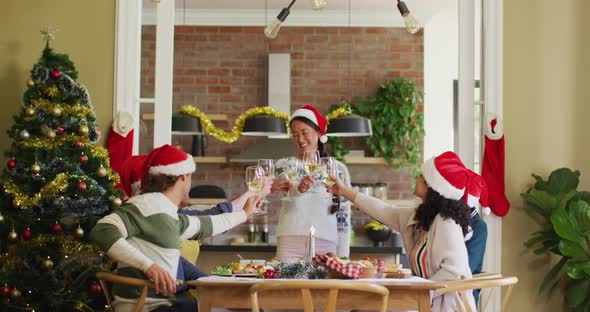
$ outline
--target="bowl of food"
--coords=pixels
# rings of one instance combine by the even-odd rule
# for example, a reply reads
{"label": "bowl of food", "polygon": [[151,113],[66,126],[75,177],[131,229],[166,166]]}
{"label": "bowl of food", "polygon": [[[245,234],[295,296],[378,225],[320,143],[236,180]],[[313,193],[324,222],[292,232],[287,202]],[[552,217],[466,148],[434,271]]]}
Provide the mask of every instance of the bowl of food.
{"label": "bowl of food", "polygon": [[252,264],[257,265],[255,266],[264,265],[266,264],[266,260],[254,259],[242,259],[241,258],[240,263],[245,265]]}

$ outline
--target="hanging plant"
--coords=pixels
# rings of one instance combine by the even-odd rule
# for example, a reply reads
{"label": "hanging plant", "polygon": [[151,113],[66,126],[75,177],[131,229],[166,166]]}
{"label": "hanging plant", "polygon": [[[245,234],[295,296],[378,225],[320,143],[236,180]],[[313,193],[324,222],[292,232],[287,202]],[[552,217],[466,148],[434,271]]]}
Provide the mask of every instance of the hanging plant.
{"label": "hanging plant", "polygon": [[399,78],[391,82],[380,84],[375,94],[365,99],[355,96],[355,102],[351,107],[354,113],[371,119],[373,135],[366,138],[366,143],[376,157],[384,157],[389,164],[396,168],[411,166],[416,166],[422,155],[422,140],[424,135],[423,114],[417,111],[418,105],[423,99],[423,93],[417,90],[412,81]]}

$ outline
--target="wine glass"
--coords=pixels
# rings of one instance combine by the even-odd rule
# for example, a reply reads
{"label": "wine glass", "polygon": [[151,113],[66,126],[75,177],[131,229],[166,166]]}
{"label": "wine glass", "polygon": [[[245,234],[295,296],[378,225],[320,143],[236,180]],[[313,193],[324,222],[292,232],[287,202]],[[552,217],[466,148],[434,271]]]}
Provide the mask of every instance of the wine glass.
{"label": "wine glass", "polygon": [[[273,159],[259,159],[258,162],[258,166],[259,166],[263,169],[265,177],[268,179],[273,180],[274,178],[274,163]],[[266,207],[266,206],[269,202],[266,198],[266,197],[262,199],[261,203],[263,203],[264,211]]]}
{"label": "wine glass", "polygon": [[332,176],[337,176],[338,174],[338,168],[336,164],[336,161],[334,157],[324,157],[320,159],[320,173],[322,180],[323,183],[329,186],[335,185],[335,181],[334,181],[330,178],[330,174]]}
{"label": "wine glass", "polygon": [[[250,166],[246,168],[245,180],[249,190],[254,192],[259,193],[263,190],[265,184],[264,180],[265,178],[265,174],[263,168],[259,166]],[[256,208],[253,213],[253,215],[263,215],[267,213]]]}
{"label": "wine glass", "polygon": [[320,164],[320,155],[319,151],[315,150],[311,151],[305,151],[303,155],[303,160],[307,174],[314,177],[319,168]]}
{"label": "wine glass", "polygon": [[[292,157],[288,159],[287,164],[285,168],[285,173],[287,178],[291,184],[298,178],[300,170],[302,169],[302,162],[296,157]],[[287,198],[291,199],[290,198],[290,196],[288,192],[287,191]]]}

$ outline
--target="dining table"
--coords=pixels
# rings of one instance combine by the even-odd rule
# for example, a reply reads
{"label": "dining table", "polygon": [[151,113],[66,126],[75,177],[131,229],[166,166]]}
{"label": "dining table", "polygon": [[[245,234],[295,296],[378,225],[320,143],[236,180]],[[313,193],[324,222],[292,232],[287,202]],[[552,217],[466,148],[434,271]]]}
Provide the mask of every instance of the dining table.
{"label": "dining table", "polygon": [[[247,309],[251,307],[249,291],[250,287],[257,283],[265,283],[264,279],[247,277],[223,276],[209,276],[192,281],[186,281],[188,285],[196,287],[199,310],[201,312],[209,312],[213,308]],[[447,286],[442,283],[438,283],[413,276],[406,278],[381,278],[349,279],[345,281],[362,282],[385,286],[390,292],[387,306],[388,310],[416,310],[421,312],[430,311],[431,301],[430,292]],[[258,301],[261,309],[302,309],[300,293],[299,289],[282,289],[258,293]],[[379,309],[381,303],[373,296],[367,296],[366,293],[356,292],[352,290],[344,290],[339,293],[337,305],[337,310]],[[312,294],[314,309],[324,309],[327,302],[327,291],[316,290]],[[307,280],[312,283],[319,280]]]}

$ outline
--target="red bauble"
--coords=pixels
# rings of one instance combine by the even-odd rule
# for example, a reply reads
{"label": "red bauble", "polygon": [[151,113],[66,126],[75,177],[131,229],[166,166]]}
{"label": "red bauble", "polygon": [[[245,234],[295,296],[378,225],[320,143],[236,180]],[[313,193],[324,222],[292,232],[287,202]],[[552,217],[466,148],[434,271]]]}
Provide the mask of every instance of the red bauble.
{"label": "red bauble", "polygon": [[83,181],[79,181],[76,186],[78,190],[82,191],[86,190],[86,186],[87,187],[85,183]]}
{"label": "red bauble", "polygon": [[51,76],[54,78],[58,78],[60,77],[62,73],[61,72],[57,70],[53,70],[51,73]]}
{"label": "red bauble", "polygon": [[7,296],[8,296],[10,292],[10,288],[6,286],[2,287],[2,295]]}
{"label": "red bauble", "polygon": [[27,239],[31,239],[32,235],[32,231],[28,228],[24,230],[23,230],[22,234],[21,234],[23,238],[24,239],[29,240]]}
{"label": "red bauble", "polygon": [[84,142],[80,141],[77,141],[75,144],[76,147],[78,148],[82,148],[84,146]]}
{"label": "red bauble", "polygon": [[82,163],[83,164],[87,162],[88,161],[88,157],[85,155],[81,155],[79,160],[81,164]]}
{"label": "red bauble", "polygon": [[11,159],[7,161],[7,166],[9,169],[13,169],[16,165],[16,160],[12,159]]}
{"label": "red bauble", "polygon": [[51,227],[51,228],[53,232],[58,233],[62,232],[63,229],[62,228],[61,224],[57,223],[55,224]]}
{"label": "red bauble", "polygon": [[272,269],[266,269],[268,270],[264,271],[263,275],[265,279],[273,279],[278,278],[278,272],[276,270]]}
{"label": "red bauble", "polygon": [[101,292],[101,288],[100,285],[96,284],[92,284],[90,287],[90,291],[95,294],[99,294]]}
{"label": "red bauble", "polygon": [[56,130],[55,129],[57,135],[63,135],[65,133],[65,129],[62,127],[57,127]]}

